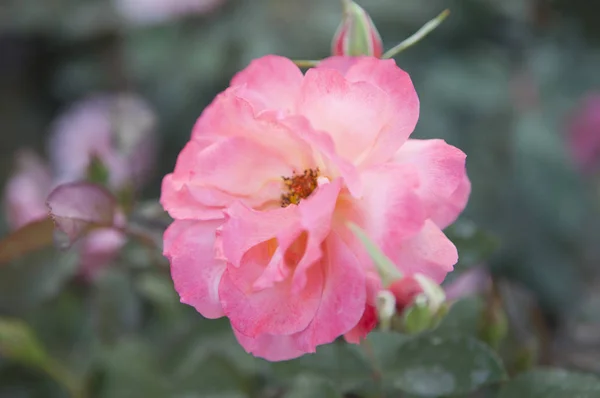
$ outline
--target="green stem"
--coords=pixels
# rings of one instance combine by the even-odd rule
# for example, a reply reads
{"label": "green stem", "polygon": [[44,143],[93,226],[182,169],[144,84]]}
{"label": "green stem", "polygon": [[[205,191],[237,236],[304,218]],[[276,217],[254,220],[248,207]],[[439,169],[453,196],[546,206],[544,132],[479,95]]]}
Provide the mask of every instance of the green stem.
{"label": "green stem", "polygon": [[293,61],[298,67],[305,68],[309,68],[317,66],[320,61],[318,60],[295,60]]}
{"label": "green stem", "polygon": [[414,34],[383,54],[382,58],[386,59],[395,57],[396,55],[415,44],[418,42],[435,29],[447,18],[450,13],[450,10],[446,9],[435,18],[429,21]]}

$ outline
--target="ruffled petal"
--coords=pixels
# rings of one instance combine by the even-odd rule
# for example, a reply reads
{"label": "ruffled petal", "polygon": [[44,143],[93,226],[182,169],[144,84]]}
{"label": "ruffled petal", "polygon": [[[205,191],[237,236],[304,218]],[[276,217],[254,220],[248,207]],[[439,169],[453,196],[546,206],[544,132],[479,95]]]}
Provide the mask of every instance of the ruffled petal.
{"label": "ruffled petal", "polygon": [[359,322],[364,312],[367,292],[365,274],[351,248],[347,247],[336,233],[332,232],[328,237],[325,246],[325,252],[321,262],[321,267],[324,274],[324,285],[319,307],[311,323],[306,329],[294,336],[297,346],[306,352],[315,352],[317,346],[332,342],[338,337],[352,330]]}
{"label": "ruffled petal", "polygon": [[337,71],[324,68],[317,68],[307,71],[303,84],[298,102],[298,112],[309,120],[313,128],[319,131],[327,132],[334,142],[336,153],[345,159],[355,164],[359,164],[369,155],[371,150],[378,140],[380,135],[386,135],[388,130],[394,127],[392,123],[393,117],[396,110],[391,107],[391,103],[385,92],[376,86],[366,82],[349,82]]}
{"label": "ruffled petal", "polygon": [[345,78],[351,82],[365,82],[379,88],[387,94],[392,117],[388,122],[388,128],[383,129],[369,155],[362,161],[365,166],[381,163],[389,160],[415,129],[419,116],[419,100],[411,79],[407,73],[398,67],[393,59],[382,60],[371,57],[361,57],[345,72]]}
{"label": "ruffled petal", "polygon": [[255,356],[263,358],[270,361],[283,361],[293,359],[301,356],[306,353],[296,347],[293,337],[288,335],[277,335],[263,334],[253,338],[246,336],[234,328],[233,331],[238,341],[247,352]]}
{"label": "ruffled petal", "polygon": [[216,229],[222,224],[223,220],[200,221],[179,220],[172,223],[164,235],[164,255],[169,259],[171,266],[171,273],[176,289],[180,296],[182,302],[192,306],[206,318],[218,318],[224,315],[218,292],[218,287],[225,268],[225,262],[215,258],[215,241]]}
{"label": "ruffled petal", "polygon": [[[234,283],[233,278],[240,280],[253,280],[256,276],[256,266],[247,266],[246,262],[244,266],[238,268],[229,266],[224,274],[219,287],[219,295],[225,313],[230,320],[234,328],[249,337],[256,337],[262,334],[289,335],[305,329],[314,317],[320,302],[323,285],[323,278],[321,270],[317,268],[308,270],[308,282],[302,290],[294,294],[291,293],[292,285],[290,278],[275,284],[269,289],[240,291],[239,284]],[[249,256],[258,254],[253,251],[249,251]],[[259,254],[263,256],[257,260],[264,260],[264,252]],[[249,258],[247,262],[255,262],[254,258]]]}
{"label": "ruffled petal", "polygon": [[416,235],[410,238],[404,240],[398,244],[398,249],[393,253],[388,254],[403,273],[410,275],[420,273],[432,279],[437,283],[441,283],[447,274],[451,271],[458,260],[458,255],[457,250],[453,243],[449,240],[433,221],[427,220],[421,231]]}
{"label": "ruffled petal", "polygon": [[423,227],[427,216],[421,200],[415,192],[419,186],[418,172],[412,167],[403,167],[391,164],[387,164],[369,169],[361,175],[364,186],[364,196],[356,202],[360,210],[362,227],[374,242],[387,254],[393,253],[401,241],[417,234]]}
{"label": "ruffled petal", "polygon": [[417,193],[423,201],[428,215],[440,228],[444,228],[456,219],[466,205],[470,190],[470,183],[466,174],[465,164],[466,156],[460,149],[447,144],[444,140],[408,140],[395,155],[396,163],[402,165],[413,165],[418,174],[420,184],[417,189]]}
{"label": "ruffled petal", "polygon": [[272,55],[268,55],[251,62],[249,66],[234,76],[231,83],[232,86],[241,86],[240,96],[252,103],[256,110],[271,109],[279,109],[289,112],[293,110],[303,77],[302,73],[298,67],[290,60],[280,56]]}
{"label": "ruffled petal", "polygon": [[333,56],[322,60],[317,66],[317,68],[321,68],[332,69],[337,71],[343,75],[345,75],[350,68],[363,57],[341,56]]}

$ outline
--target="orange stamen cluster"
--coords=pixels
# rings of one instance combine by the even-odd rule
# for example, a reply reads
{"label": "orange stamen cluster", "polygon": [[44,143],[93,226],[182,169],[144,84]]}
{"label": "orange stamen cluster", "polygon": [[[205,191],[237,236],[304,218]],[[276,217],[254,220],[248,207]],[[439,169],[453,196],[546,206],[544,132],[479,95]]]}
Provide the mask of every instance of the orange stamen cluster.
{"label": "orange stamen cluster", "polygon": [[292,204],[298,204],[300,200],[308,197],[317,187],[317,180],[319,173],[319,168],[315,169],[310,169],[304,170],[303,174],[300,175],[295,173],[290,177],[282,177],[285,185],[288,192],[281,195],[281,206],[286,207]]}

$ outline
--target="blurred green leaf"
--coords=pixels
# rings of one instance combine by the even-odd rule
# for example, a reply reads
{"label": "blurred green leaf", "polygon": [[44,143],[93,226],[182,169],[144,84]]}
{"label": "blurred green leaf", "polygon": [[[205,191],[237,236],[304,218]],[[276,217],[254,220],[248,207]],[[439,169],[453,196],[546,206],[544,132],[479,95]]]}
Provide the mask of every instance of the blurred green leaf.
{"label": "blurred green leaf", "polygon": [[477,336],[479,331],[484,308],[484,301],[479,297],[467,297],[454,302],[446,315],[435,330],[435,334],[444,336],[459,335]]}
{"label": "blurred green leaf", "polygon": [[86,172],[86,178],[88,182],[105,186],[108,184],[110,176],[109,171],[99,156],[93,155],[90,160]]}
{"label": "blurred green leaf", "polygon": [[29,326],[20,320],[0,318],[0,354],[16,361],[32,367],[45,368],[48,361],[48,356],[45,350]]}
{"label": "blurred green leaf", "polygon": [[298,375],[294,381],[291,387],[285,395],[286,398],[343,398],[342,394],[336,390],[335,385],[331,382],[323,378],[316,376],[302,375]]}
{"label": "blurred green leaf", "polygon": [[109,342],[114,341],[127,333],[135,331],[140,324],[141,320],[141,303],[139,297],[135,292],[132,280],[126,273],[116,268],[107,270],[98,276],[94,284],[94,289],[92,295],[92,300],[93,322],[96,333],[103,341]]}
{"label": "blurred green leaf", "polygon": [[513,398],[517,397],[538,398],[596,398],[600,396],[600,378],[594,375],[571,372],[565,370],[555,369],[538,369],[520,375],[504,385],[497,398]]}
{"label": "blurred green leaf", "polygon": [[328,345],[318,346],[316,354],[309,354],[294,360],[290,361],[272,364],[275,374],[279,380],[288,380],[293,381],[296,375],[301,374],[318,376],[323,377],[332,382],[343,391],[354,391],[361,388],[373,379],[373,369],[364,355],[359,351],[360,347],[339,341]]}
{"label": "blurred green leaf", "polygon": [[427,397],[435,397],[468,393],[478,389],[487,384],[498,382],[506,377],[504,369],[499,359],[493,351],[485,345],[474,338],[463,336],[441,337],[434,334],[423,334],[412,339],[403,344],[395,351],[396,359],[393,365],[383,369],[384,384],[407,393]]}
{"label": "blurred green leaf", "polygon": [[17,259],[28,253],[30,253],[52,245],[53,239],[54,224],[50,218],[46,218],[29,223],[6,236],[0,242],[0,265]]}
{"label": "blurred green leaf", "polygon": [[102,360],[105,370],[101,396],[107,398],[132,398],[136,397],[153,398],[162,398],[171,396],[169,393],[168,382],[165,377],[165,373],[161,370],[159,361],[155,354],[155,349],[144,341],[136,339],[127,339],[120,342],[116,345],[105,349],[102,356]]}
{"label": "blurred green leaf", "polygon": [[455,267],[455,270],[460,271],[464,270],[473,266],[479,265],[484,261],[490,258],[495,251],[499,248],[499,241],[492,235],[478,228],[473,222],[465,220],[459,220],[444,231],[447,236],[456,246],[458,250],[459,258],[458,262]]}
{"label": "blurred green leaf", "polygon": [[67,281],[71,279],[77,270],[79,257],[77,251],[59,251],[52,247],[27,254],[18,259],[0,267],[0,311],[11,314],[17,314],[25,309],[33,307],[43,301],[57,294]]}

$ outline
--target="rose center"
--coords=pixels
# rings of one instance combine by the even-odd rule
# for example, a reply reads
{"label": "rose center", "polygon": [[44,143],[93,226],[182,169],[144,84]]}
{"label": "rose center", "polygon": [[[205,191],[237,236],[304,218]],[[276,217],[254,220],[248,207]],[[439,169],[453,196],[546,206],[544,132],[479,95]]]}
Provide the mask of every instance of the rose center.
{"label": "rose center", "polygon": [[281,206],[286,207],[292,204],[298,204],[300,200],[308,197],[317,187],[317,179],[319,175],[319,168],[315,169],[310,169],[304,170],[303,174],[296,174],[295,171],[291,177],[282,177],[285,186],[286,192],[281,195]]}

